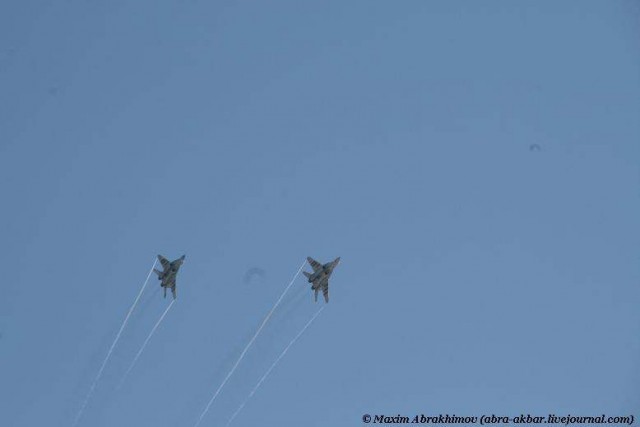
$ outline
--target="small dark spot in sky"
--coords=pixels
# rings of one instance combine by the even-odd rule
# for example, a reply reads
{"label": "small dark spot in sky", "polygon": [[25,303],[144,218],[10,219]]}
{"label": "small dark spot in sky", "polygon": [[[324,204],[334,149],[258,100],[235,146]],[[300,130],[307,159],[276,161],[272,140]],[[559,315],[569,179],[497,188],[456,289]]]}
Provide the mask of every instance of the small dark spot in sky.
{"label": "small dark spot in sky", "polygon": [[253,267],[249,269],[248,269],[244,276],[243,282],[246,284],[249,284],[256,280],[256,278],[261,280],[261,281],[265,280],[266,276],[266,272],[264,269],[257,267]]}
{"label": "small dark spot in sky", "polygon": [[531,144],[529,147],[529,151],[541,151],[541,149],[540,145],[536,144]]}
{"label": "small dark spot in sky", "polygon": [[54,96],[58,94],[59,90],[59,88],[57,87],[52,87],[48,89],[48,93],[52,96]]}

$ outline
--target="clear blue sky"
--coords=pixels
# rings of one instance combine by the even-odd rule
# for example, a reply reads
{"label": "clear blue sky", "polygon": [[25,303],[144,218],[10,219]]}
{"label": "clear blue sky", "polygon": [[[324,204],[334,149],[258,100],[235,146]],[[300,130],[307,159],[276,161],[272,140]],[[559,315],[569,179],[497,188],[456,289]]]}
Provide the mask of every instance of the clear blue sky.
{"label": "clear blue sky", "polygon": [[[6,1],[0,2],[0,257],[4,261],[0,310],[0,426],[69,426],[156,255],[188,256],[179,276],[178,299],[119,394],[113,389],[166,304],[153,280],[112,358],[80,425],[95,427],[120,426],[191,427],[251,335],[307,255],[325,261],[342,256],[331,283],[331,302],[234,422],[234,426],[355,426],[364,413],[548,414],[640,414],[640,23],[640,5],[634,1],[207,1]],[[312,295],[301,277],[209,412],[203,427],[224,423],[289,340],[316,311]],[[265,276],[242,281],[252,267],[264,269]]]}

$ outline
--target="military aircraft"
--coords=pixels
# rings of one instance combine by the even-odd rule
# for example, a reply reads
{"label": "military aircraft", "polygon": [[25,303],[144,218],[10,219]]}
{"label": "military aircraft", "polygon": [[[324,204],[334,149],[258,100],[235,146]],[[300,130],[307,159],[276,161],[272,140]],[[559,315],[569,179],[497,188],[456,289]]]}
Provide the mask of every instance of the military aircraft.
{"label": "military aircraft", "polygon": [[312,284],[311,289],[315,291],[315,301],[317,302],[318,293],[320,289],[322,289],[324,298],[327,303],[329,299],[328,286],[328,281],[334,269],[340,261],[340,257],[336,258],[335,260],[325,264],[324,265],[315,260],[307,256],[307,260],[313,269],[313,273],[303,272],[304,275],[308,278],[308,282]]}
{"label": "military aircraft", "polygon": [[160,286],[164,288],[164,296],[166,299],[166,292],[167,288],[171,288],[174,299],[176,298],[176,277],[177,273],[185,258],[185,255],[171,262],[162,256],[158,254],[158,259],[163,267],[163,271],[161,271],[154,269],[155,273],[158,275],[158,279],[161,280]]}

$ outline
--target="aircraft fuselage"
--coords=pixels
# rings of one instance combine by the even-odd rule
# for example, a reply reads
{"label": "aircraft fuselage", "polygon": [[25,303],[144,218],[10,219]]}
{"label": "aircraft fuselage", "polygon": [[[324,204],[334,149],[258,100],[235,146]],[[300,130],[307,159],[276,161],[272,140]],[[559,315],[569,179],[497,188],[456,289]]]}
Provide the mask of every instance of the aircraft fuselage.
{"label": "aircraft fuselage", "polygon": [[170,287],[174,286],[176,280],[176,276],[178,271],[178,268],[174,269],[175,268],[171,268],[167,270],[169,271],[164,272],[162,276],[160,277],[161,281],[161,286],[164,287]]}

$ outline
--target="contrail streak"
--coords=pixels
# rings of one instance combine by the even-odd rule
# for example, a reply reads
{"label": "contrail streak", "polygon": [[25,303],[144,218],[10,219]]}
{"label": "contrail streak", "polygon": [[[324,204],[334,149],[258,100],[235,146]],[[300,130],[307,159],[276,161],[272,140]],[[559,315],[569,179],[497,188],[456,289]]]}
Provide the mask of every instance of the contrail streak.
{"label": "contrail streak", "polygon": [[323,305],[316,313],[308,322],[302,329],[287,346],[266,372],[256,385],[252,390],[248,396],[229,419],[225,427],[228,427],[235,418],[241,411],[244,407],[278,363],[284,356],[288,351],[291,346],[295,343],[321,312],[324,308]]}
{"label": "contrail streak", "polygon": [[118,389],[123,385],[126,379],[144,350],[153,335],[166,315],[173,304],[174,304],[175,300],[173,300],[165,310],[153,328],[135,357],[125,374],[118,387]]}
{"label": "contrail streak", "polygon": [[201,414],[194,427],[198,427],[209,410],[212,404],[217,397],[228,380],[232,375],[244,357],[246,353],[262,330],[281,301],[292,285],[306,263],[304,261],[298,270],[275,304],[269,312],[256,332],[242,352],[237,360],[214,394]]}
{"label": "contrail streak", "polygon": [[130,317],[146,287],[146,286],[156,264],[157,260],[155,260],[142,287],[133,304],[130,308],[108,352],[96,377],[93,382],[87,395],[81,407],[74,420],[73,427],[77,425],[92,395],[95,390],[96,386],[102,375],[108,361]]}

